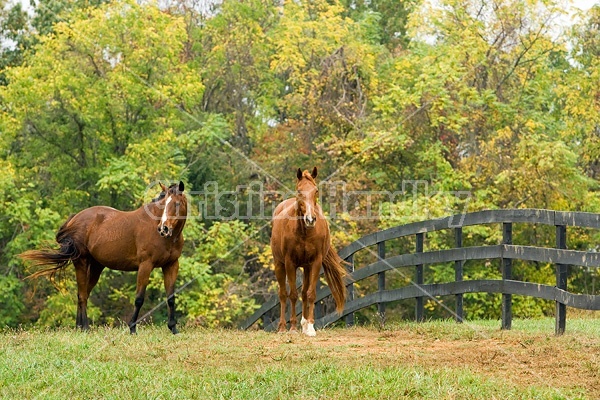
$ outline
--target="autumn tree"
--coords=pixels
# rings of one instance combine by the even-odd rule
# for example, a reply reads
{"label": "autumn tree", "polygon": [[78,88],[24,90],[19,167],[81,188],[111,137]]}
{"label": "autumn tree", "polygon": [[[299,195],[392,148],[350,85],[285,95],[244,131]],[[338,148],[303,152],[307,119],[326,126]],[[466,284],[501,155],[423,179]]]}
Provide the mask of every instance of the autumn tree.
{"label": "autumn tree", "polygon": [[[159,3],[39,1],[31,19],[16,5],[1,10],[0,25],[3,38],[0,95],[0,251],[0,303],[11,305],[0,310],[0,325],[36,321],[45,325],[69,324],[74,303],[68,275],[61,293],[41,282],[37,290],[20,279],[29,272],[15,257],[20,251],[53,243],[55,230],[72,213],[98,203],[131,210],[156,194],[149,185],[156,180],[184,180],[193,197],[181,267],[181,310],[192,324],[229,327],[273,294],[268,218],[252,220],[233,211],[255,207],[268,209],[294,190],[296,168],[318,166],[322,197],[336,249],[366,233],[409,222],[482,209],[538,207],[599,212],[597,181],[600,162],[599,119],[598,6],[577,17],[571,30],[558,30],[556,22],[566,13],[558,1],[469,0],[413,1],[225,1],[208,5],[196,0],[176,0]],[[94,293],[99,322],[116,323],[131,303],[134,276],[107,272]],[[551,264],[514,263],[514,276],[550,284],[554,278]],[[473,317],[494,317],[499,311],[498,296],[475,294],[466,313]],[[500,240],[498,226],[465,227],[465,245],[496,244]],[[554,240],[552,228],[514,228],[515,242],[547,244]],[[498,262],[465,264],[467,280],[499,275]],[[544,302],[518,299],[514,312],[529,317],[552,312]],[[568,284],[586,293],[594,290],[596,275],[577,269]],[[573,231],[568,246],[583,250],[593,249],[597,240],[593,233]],[[426,276],[431,283],[453,279],[453,265],[431,265]],[[454,246],[451,234],[428,234],[425,249],[441,249]],[[390,255],[415,251],[409,238],[388,244]],[[158,305],[163,298],[160,278],[150,285],[148,305]],[[412,273],[389,274],[390,287],[410,284]],[[266,190],[259,206],[248,200],[251,184]],[[228,192],[226,197],[205,199],[201,192],[208,187]],[[348,192],[372,194],[345,199],[346,209],[333,207]],[[429,302],[431,315],[448,316],[438,303]],[[402,303],[393,310],[402,319],[412,312]],[[373,260],[373,253],[356,257],[357,266]],[[363,282],[356,295],[376,284]],[[210,214],[223,205],[221,216]]]}

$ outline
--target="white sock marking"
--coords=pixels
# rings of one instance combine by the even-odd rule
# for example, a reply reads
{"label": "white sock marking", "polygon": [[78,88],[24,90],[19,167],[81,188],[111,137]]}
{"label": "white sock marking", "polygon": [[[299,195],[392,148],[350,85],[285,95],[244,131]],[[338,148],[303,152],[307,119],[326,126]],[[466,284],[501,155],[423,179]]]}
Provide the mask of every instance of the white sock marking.
{"label": "white sock marking", "polygon": [[310,323],[303,317],[302,316],[301,322],[302,330],[303,334],[305,334],[310,337],[314,337],[316,336],[316,332],[314,328],[314,324]]}

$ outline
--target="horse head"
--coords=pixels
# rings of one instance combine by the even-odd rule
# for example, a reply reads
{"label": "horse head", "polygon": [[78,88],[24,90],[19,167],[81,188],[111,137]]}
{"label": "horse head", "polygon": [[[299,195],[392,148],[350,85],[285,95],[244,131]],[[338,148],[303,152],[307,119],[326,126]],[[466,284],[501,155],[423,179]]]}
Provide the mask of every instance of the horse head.
{"label": "horse head", "polygon": [[159,197],[158,203],[162,208],[162,214],[157,229],[158,233],[164,237],[168,237],[172,236],[177,227],[184,223],[187,216],[187,200],[184,192],[184,184],[180,180],[179,184],[171,184],[168,188],[160,182],[162,192]]}
{"label": "horse head", "polygon": [[317,203],[318,189],[315,180],[317,176],[317,169],[315,166],[312,172],[304,171],[304,172],[299,168],[297,171],[297,177],[298,181],[296,185],[297,192],[296,197],[296,204],[297,216],[304,221],[306,228],[312,228],[316,225],[317,219]]}

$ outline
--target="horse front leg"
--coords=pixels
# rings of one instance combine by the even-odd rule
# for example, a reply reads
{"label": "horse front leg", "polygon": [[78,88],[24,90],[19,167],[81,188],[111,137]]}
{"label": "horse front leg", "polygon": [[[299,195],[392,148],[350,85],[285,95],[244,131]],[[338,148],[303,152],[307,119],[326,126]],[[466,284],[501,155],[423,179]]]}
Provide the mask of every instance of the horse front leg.
{"label": "horse front leg", "polygon": [[309,314],[308,292],[309,286],[309,282],[311,281],[310,274],[311,269],[307,265],[304,269],[304,275],[301,295],[302,303],[302,314],[301,321],[302,333],[306,334],[307,324],[307,318]]}
{"label": "horse front leg", "polygon": [[[320,257],[308,267],[304,267],[308,269],[308,273],[305,272],[305,281],[303,282],[303,315],[301,320],[302,332],[306,335],[310,337],[316,336],[316,332],[314,326],[314,312],[316,296],[316,288],[319,278],[320,271],[322,260]],[[306,288],[306,292],[304,292],[305,286]],[[304,300],[305,296],[306,300]]]}
{"label": "horse front leg", "polygon": [[164,284],[166,292],[167,297],[168,317],[168,327],[174,335],[178,333],[176,326],[177,322],[175,316],[175,284],[176,278],[178,274],[179,264],[178,259],[172,264],[168,265],[167,267],[163,267]]}
{"label": "horse front leg", "polygon": [[287,331],[287,324],[285,315],[286,311],[287,298],[286,281],[286,273],[284,264],[282,263],[275,262],[275,273],[279,288],[278,290],[278,294],[280,302],[280,318],[278,326],[278,332],[282,333]]}
{"label": "horse front leg", "polygon": [[298,298],[298,293],[296,285],[296,267],[294,263],[288,260],[287,260],[285,265],[285,269],[287,277],[289,288],[290,310],[290,332],[295,333],[297,332],[297,324],[296,305]]}
{"label": "horse front leg", "polygon": [[138,320],[138,316],[141,308],[144,302],[146,288],[148,284],[150,275],[153,268],[151,263],[142,263],[139,267],[137,276],[136,295],[134,303],[134,312],[129,324],[131,334],[136,334],[136,327]]}

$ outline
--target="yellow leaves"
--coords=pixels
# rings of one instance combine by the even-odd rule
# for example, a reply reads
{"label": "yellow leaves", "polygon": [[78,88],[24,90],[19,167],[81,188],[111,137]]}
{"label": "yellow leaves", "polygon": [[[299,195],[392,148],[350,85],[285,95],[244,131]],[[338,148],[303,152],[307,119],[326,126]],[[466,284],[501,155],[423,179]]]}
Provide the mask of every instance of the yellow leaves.
{"label": "yellow leaves", "polygon": [[546,135],[536,132],[544,127],[540,122],[527,120],[522,124],[522,129],[516,132],[509,127],[504,127],[491,136],[486,143],[481,143],[479,154],[464,163],[476,163],[480,176],[476,186],[494,187],[497,191],[495,203],[503,207],[523,207],[571,210],[585,194],[590,183],[577,169],[577,155],[560,140],[552,140]]}
{"label": "yellow leaves", "polygon": [[273,261],[272,250],[269,245],[264,245],[261,250],[258,246],[254,246],[251,250],[249,254],[250,256],[254,255],[257,259],[257,263],[264,268],[269,270],[274,271],[274,265]]}
{"label": "yellow leaves", "polygon": [[538,121],[535,121],[531,119],[525,120],[524,127],[528,129],[528,133],[533,133],[537,131],[538,131],[538,129],[544,128],[544,124]]}
{"label": "yellow leaves", "polygon": [[317,127],[333,127],[333,129],[351,129],[355,127],[355,123],[364,113],[370,93],[376,89],[377,82],[376,63],[378,52],[377,47],[370,45],[364,37],[361,24],[342,16],[343,8],[337,3],[318,0],[307,3],[287,2],[284,7],[283,15],[278,25],[271,33],[270,40],[273,50],[270,62],[271,71],[284,76],[286,95],[280,99],[279,106],[289,118],[314,121],[310,130],[323,130]]}
{"label": "yellow leaves", "polygon": [[[285,2],[284,13],[280,25],[272,37],[271,42],[278,49],[271,60],[271,68],[277,72],[291,71],[299,76],[293,77],[299,84],[302,80],[309,81],[315,77],[314,62],[333,53],[342,46],[349,46],[356,53],[356,49],[351,46],[357,39],[354,34],[359,27],[356,23],[348,19],[342,18],[341,13],[344,9],[336,4],[330,5],[325,1],[319,0],[313,3],[298,4],[293,1]],[[361,54],[354,54],[352,62],[358,62]],[[302,74],[312,74],[312,78],[302,78]],[[368,57],[365,51],[364,57]]]}

